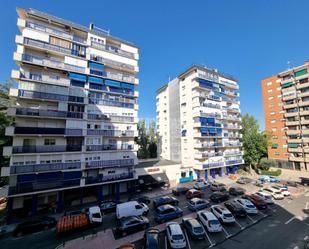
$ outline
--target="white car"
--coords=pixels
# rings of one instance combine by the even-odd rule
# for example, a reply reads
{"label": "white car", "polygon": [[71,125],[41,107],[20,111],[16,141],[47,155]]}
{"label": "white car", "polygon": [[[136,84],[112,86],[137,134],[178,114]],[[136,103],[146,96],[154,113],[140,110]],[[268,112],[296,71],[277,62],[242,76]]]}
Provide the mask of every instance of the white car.
{"label": "white car", "polygon": [[222,227],[219,221],[215,216],[214,214],[209,211],[202,210],[197,213],[197,215],[199,219],[206,228],[207,228],[208,232],[220,232],[222,231]]}
{"label": "white car", "polygon": [[258,211],[254,204],[249,200],[241,198],[235,198],[234,200],[238,203],[246,210],[247,214],[257,214],[258,212]]}
{"label": "white car", "polygon": [[185,237],[181,229],[180,225],[176,222],[170,222],[166,224],[166,228],[167,238],[169,242],[171,248],[175,249],[178,248],[186,248],[186,242]]}
{"label": "white car", "polygon": [[213,214],[218,218],[220,222],[225,223],[233,223],[235,222],[235,218],[234,217],[230,211],[224,207],[220,205],[212,205],[210,209]]}
{"label": "white car", "polygon": [[272,195],[272,197],[276,200],[280,200],[284,199],[284,195],[281,192],[281,191],[271,188],[264,188],[266,189],[262,189],[262,192],[268,193]]}
{"label": "white car", "polygon": [[279,191],[285,196],[290,196],[291,195],[289,191],[285,188],[280,186],[272,186],[271,188]]}
{"label": "white car", "polygon": [[259,192],[257,192],[254,194],[260,197],[268,204],[272,204],[274,203],[272,197],[273,196],[269,194],[261,191]]}

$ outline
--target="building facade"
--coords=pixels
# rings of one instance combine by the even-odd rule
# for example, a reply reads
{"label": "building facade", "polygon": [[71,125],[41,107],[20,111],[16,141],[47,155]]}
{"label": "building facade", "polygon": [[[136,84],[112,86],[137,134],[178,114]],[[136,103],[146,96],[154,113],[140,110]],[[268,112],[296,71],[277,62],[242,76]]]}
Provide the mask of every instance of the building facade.
{"label": "building facade", "polygon": [[309,62],[304,63],[306,64],[278,73],[278,74],[262,80],[262,89],[264,106],[265,128],[270,137],[271,141],[268,148],[268,157],[277,160],[280,168],[292,169],[296,170],[305,171],[309,171],[309,85],[308,78]]}
{"label": "building facade", "polygon": [[240,130],[241,126],[239,95],[238,91],[239,87],[237,82],[233,77],[224,75],[216,70],[209,69],[201,66],[193,65],[173,80],[169,82],[158,90],[156,99],[157,111],[157,128],[160,139],[160,156],[165,159],[182,162],[182,169],[180,182],[185,181],[189,181],[195,178],[206,178],[220,176],[224,174],[235,173],[237,167],[243,164],[243,156]]}
{"label": "building facade", "polygon": [[20,69],[12,71],[12,78],[18,82],[18,87],[10,89],[10,96],[16,100],[16,105],[6,112],[15,119],[14,125],[6,128],[6,135],[13,137],[13,145],[4,148],[4,155],[10,157],[10,167],[2,168],[2,175],[9,176],[9,198],[8,207],[9,213],[22,210],[27,215],[32,214],[53,204],[57,211],[62,211],[65,206],[74,203],[81,204],[86,201],[103,200],[107,194],[119,198],[119,193],[131,191],[136,178],[134,167],[137,163],[136,150],[133,137],[137,135],[138,92],[137,87],[139,82],[136,76],[138,69],[139,49],[133,44],[114,37],[92,25],[88,28],[32,9],[17,9],[18,17],[17,23],[20,33],[16,38],[17,49],[13,57]]}

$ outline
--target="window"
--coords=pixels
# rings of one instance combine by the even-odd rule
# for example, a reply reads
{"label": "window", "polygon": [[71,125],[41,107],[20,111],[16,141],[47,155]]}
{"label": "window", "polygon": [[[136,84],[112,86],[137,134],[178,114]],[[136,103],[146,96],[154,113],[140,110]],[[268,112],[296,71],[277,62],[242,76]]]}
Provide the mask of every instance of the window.
{"label": "window", "polygon": [[275,123],[277,121],[275,120],[271,120],[271,123]]}
{"label": "window", "polygon": [[275,112],[271,112],[270,115],[275,115]]}
{"label": "window", "polygon": [[44,145],[55,145],[56,144],[56,140],[54,139],[45,139],[44,141]]}
{"label": "window", "polygon": [[268,93],[270,93],[274,90],[270,89],[269,88]]}
{"label": "window", "polygon": [[54,37],[50,36],[50,44],[51,44],[65,48],[66,48],[70,49],[71,45],[72,44],[68,41],[64,40]]}
{"label": "window", "polygon": [[267,86],[268,86],[272,85],[272,82],[267,82]]}
{"label": "window", "polygon": [[276,156],[280,156],[280,153],[279,152],[275,152],[274,155]]}
{"label": "window", "polygon": [[271,96],[267,99],[271,100],[275,97]]}

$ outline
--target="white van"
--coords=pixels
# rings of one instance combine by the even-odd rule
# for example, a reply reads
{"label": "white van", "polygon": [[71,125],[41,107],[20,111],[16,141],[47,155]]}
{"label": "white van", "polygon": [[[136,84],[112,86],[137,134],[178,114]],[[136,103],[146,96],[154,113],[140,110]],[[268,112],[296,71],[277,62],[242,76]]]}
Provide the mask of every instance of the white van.
{"label": "white van", "polygon": [[99,207],[97,206],[92,206],[94,207],[90,207],[88,211],[89,213],[89,219],[91,223],[102,223],[102,215]]}
{"label": "white van", "polygon": [[116,215],[118,219],[120,219],[124,217],[134,216],[147,215],[149,211],[149,209],[147,205],[143,203],[139,203],[136,201],[128,201],[130,202],[120,203],[122,204],[117,204],[116,209]]}

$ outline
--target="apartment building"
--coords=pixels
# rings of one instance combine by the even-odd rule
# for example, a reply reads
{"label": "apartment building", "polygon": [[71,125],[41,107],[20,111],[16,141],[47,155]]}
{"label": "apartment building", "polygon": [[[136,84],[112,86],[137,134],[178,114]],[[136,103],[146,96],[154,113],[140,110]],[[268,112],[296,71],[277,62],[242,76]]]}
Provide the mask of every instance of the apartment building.
{"label": "apartment building", "polygon": [[308,78],[309,62],[307,62],[300,66],[286,70],[268,78],[262,79],[262,87],[264,107],[265,123],[265,127],[270,136],[271,141],[268,148],[268,156],[278,161],[278,167],[303,171],[309,171],[309,85]]}
{"label": "apartment building", "polygon": [[160,139],[160,157],[177,162],[181,162],[182,168],[180,182],[192,181],[195,178],[203,178],[207,180],[210,176],[214,178],[219,175],[234,173],[238,167],[244,163],[243,158],[242,144],[240,141],[241,136],[240,132],[241,126],[239,95],[238,91],[239,87],[237,81],[232,77],[221,73],[216,70],[210,69],[197,65],[193,65],[174,79],[169,82],[158,90],[156,100],[158,132]]}
{"label": "apartment building", "polygon": [[16,100],[16,105],[6,112],[15,119],[14,125],[6,128],[6,135],[13,137],[13,145],[4,148],[4,155],[10,157],[10,167],[2,168],[2,176],[9,176],[9,199],[8,206],[9,214],[34,214],[53,205],[60,212],[66,206],[92,201],[103,200],[107,194],[119,199],[119,193],[132,191],[136,177],[134,167],[137,163],[136,150],[133,137],[137,135],[138,92],[137,87],[139,82],[136,76],[139,70],[138,63],[139,51],[136,45],[117,38],[92,25],[88,28],[36,10],[17,8],[18,18],[17,24],[20,32],[16,37],[17,49],[13,57],[20,69],[12,71],[12,78],[18,82],[18,87],[10,89],[10,96]]}

